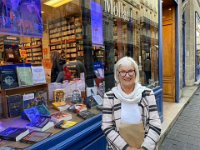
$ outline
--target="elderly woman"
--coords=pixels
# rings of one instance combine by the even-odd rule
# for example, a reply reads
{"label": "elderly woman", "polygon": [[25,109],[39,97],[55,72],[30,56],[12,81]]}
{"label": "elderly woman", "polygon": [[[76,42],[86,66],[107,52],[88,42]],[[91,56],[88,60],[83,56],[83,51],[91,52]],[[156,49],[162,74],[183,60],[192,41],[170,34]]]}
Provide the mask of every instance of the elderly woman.
{"label": "elderly woman", "polygon": [[123,57],[115,64],[114,73],[115,81],[117,82],[117,86],[113,88],[110,92],[105,93],[104,98],[102,116],[102,129],[107,139],[108,144],[106,149],[127,150],[156,150],[156,145],[159,139],[161,131],[161,122],[158,114],[157,107],[154,94],[152,90],[145,87],[139,84],[139,72],[137,63],[130,57]]}

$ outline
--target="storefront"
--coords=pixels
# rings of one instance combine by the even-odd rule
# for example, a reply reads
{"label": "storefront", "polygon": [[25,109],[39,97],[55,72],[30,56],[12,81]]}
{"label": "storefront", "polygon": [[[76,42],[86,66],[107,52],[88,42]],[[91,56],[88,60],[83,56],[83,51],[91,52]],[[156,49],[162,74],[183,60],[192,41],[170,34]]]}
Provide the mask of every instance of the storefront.
{"label": "storefront", "polygon": [[[59,57],[55,56],[64,54],[67,66],[71,73],[70,79],[76,82],[75,78],[84,78],[85,91],[83,89],[81,95],[83,99],[93,94],[103,96],[101,91],[105,92],[111,89],[115,84],[113,71],[115,62],[123,56],[129,56],[134,58],[139,66],[141,84],[153,89],[156,97],[160,117],[163,121],[162,74],[162,42],[161,5],[161,1],[157,0],[147,1],[149,0],[72,0],[67,3],[62,2],[54,4],[46,0],[42,0],[43,34],[42,38],[37,37],[37,38],[20,37],[20,48],[25,50],[29,57],[25,58],[27,63],[43,65],[46,71],[47,79],[48,82],[55,82],[57,78],[49,78],[50,73],[56,61]],[[96,115],[91,118],[84,120],[78,119],[78,124],[68,129],[62,130],[52,129],[53,135],[42,141],[32,145],[25,145],[20,143],[14,144],[22,148],[36,149],[105,149],[106,141],[101,129],[101,112],[98,110],[92,110]],[[84,71],[78,70],[76,64],[79,60],[84,66]],[[84,77],[80,76],[80,72],[84,72]],[[73,118],[78,118],[74,114]],[[41,45],[39,48],[35,45]],[[70,82],[68,86],[73,85]]]}

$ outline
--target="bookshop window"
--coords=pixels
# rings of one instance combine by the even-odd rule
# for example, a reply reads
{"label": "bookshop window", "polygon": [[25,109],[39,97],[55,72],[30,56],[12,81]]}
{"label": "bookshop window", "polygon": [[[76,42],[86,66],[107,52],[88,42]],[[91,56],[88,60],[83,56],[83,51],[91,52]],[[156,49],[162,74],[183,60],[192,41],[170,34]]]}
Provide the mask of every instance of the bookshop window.
{"label": "bookshop window", "polygon": [[104,32],[105,60],[105,73],[113,72],[113,67],[115,62],[119,59],[124,56],[129,56],[133,58],[138,63],[140,72],[140,79],[142,84],[147,86],[151,88],[154,88],[159,85],[159,81],[158,74],[159,70],[158,63],[158,49],[159,51],[158,44],[158,0],[152,1],[136,1],[129,3],[125,1],[121,0],[116,1],[112,0],[104,1]]}

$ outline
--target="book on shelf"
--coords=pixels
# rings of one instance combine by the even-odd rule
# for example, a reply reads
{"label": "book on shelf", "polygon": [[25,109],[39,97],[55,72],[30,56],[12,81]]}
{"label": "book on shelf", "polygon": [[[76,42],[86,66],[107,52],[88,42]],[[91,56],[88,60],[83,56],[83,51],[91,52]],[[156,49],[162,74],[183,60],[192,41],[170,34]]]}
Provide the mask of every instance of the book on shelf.
{"label": "book on shelf", "polygon": [[36,106],[36,101],[34,99],[34,93],[26,93],[28,94],[24,94],[23,97],[23,109],[26,109]]}
{"label": "book on shelf", "polygon": [[9,117],[13,117],[20,116],[23,110],[23,105],[22,96],[20,94],[16,94],[16,95],[7,96],[7,100],[8,112]]}
{"label": "book on shelf", "polygon": [[27,129],[29,129],[37,131],[45,131],[50,128],[54,126],[54,122],[50,121],[50,118],[49,117],[41,116],[35,116],[34,120],[33,120],[28,124],[26,126]]}
{"label": "book on shelf", "polygon": [[28,134],[29,132],[29,130],[25,128],[18,128],[14,127],[10,127],[0,132],[0,138],[6,140],[18,141]]}
{"label": "book on shelf", "polygon": [[32,66],[31,69],[32,69],[33,83],[36,84],[42,83],[46,83],[45,73],[44,68],[43,66]]}
{"label": "book on shelf", "polygon": [[1,87],[2,89],[6,89],[18,87],[18,81],[16,72],[15,68],[10,68],[2,67],[1,71],[0,71]]}
{"label": "book on shelf", "polygon": [[61,121],[62,120],[71,120],[72,118],[72,114],[68,113],[69,112],[65,112],[61,111],[63,112],[58,112],[51,115],[51,120],[57,123]]}
{"label": "book on shelf", "polygon": [[31,68],[32,67],[16,67],[17,74],[19,86],[24,86],[33,85],[32,73]]}
{"label": "book on shelf", "polygon": [[57,128],[64,129],[71,128],[73,126],[77,124],[77,122],[75,121],[69,121],[63,120],[61,121],[54,126]]}
{"label": "book on shelf", "polygon": [[31,132],[20,140],[22,142],[32,144],[39,142],[49,137],[52,133],[48,132],[34,131]]}

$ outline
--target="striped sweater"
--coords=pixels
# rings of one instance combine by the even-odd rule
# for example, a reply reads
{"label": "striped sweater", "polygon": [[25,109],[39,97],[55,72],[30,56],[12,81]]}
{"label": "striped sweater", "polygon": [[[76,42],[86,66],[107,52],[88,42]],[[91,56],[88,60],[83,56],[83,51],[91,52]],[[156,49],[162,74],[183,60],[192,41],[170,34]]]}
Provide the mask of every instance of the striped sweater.
{"label": "striped sweater", "polygon": [[[104,98],[102,114],[102,129],[106,137],[108,142],[107,149],[112,150],[126,150],[129,146],[119,134],[119,127],[121,119],[121,103],[119,99],[117,99],[112,91],[108,91],[110,92],[105,93]],[[142,145],[142,149],[147,150],[155,150],[156,148],[156,144],[158,141],[160,137],[161,129],[161,122],[158,114],[157,107],[154,95],[152,91],[151,93],[147,95],[142,97],[142,98],[138,104],[142,109],[142,120],[144,125],[145,133],[144,138],[145,136],[144,141]]]}

